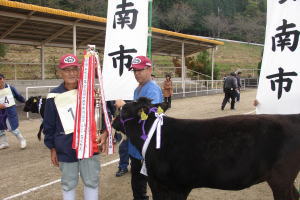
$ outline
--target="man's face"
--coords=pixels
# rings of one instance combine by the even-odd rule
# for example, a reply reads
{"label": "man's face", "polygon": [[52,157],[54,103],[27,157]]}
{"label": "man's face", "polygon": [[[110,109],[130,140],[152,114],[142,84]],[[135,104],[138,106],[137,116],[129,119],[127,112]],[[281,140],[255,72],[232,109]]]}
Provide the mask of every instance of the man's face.
{"label": "man's face", "polygon": [[133,70],[134,74],[134,75],[136,79],[139,84],[143,84],[150,80],[151,80],[152,68],[150,67],[146,67],[146,68],[139,70]]}
{"label": "man's face", "polygon": [[60,72],[60,77],[63,79],[66,84],[72,84],[77,83],[79,76],[79,67],[75,66],[69,66],[71,67],[67,67],[63,69],[60,69],[59,74]]}
{"label": "man's face", "polygon": [[3,89],[5,86],[5,79],[2,77],[0,77],[0,89]]}

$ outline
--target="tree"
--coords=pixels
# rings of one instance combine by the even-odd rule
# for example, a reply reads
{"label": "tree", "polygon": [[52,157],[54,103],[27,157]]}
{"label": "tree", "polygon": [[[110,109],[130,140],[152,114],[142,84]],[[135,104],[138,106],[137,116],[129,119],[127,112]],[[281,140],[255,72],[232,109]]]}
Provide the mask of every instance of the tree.
{"label": "tree", "polygon": [[[210,55],[208,51],[206,50],[199,53],[195,56],[190,57],[186,57],[185,63],[186,63],[187,68],[196,72],[198,72],[202,74],[205,74],[209,76],[211,75],[211,64]],[[219,76],[220,71],[218,67],[215,67],[214,72],[214,79],[217,79]],[[197,73],[194,73],[194,75],[197,75]],[[206,79],[209,77],[203,77]],[[177,62],[179,63],[179,58]]]}
{"label": "tree", "polygon": [[[237,40],[248,41],[263,42],[265,25],[266,4],[267,0],[153,0],[153,26],[164,29],[168,29],[189,34],[228,38]],[[106,17],[108,0],[18,0],[16,1],[66,10],[99,16]],[[227,24],[233,24],[230,26]]]}
{"label": "tree", "polygon": [[208,35],[209,30],[208,29],[204,24],[204,21],[203,16],[209,15],[209,14],[213,12],[213,4],[212,0],[188,0],[187,2],[195,11],[195,13],[193,17],[193,25],[186,29],[187,32],[192,34],[203,35]]}
{"label": "tree", "polygon": [[263,15],[255,17],[250,17],[237,15],[234,19],[232,24],[230,28],[231,35],[235,37],[232,39],[242,40],[248,42],[256,42],[263,43],[264,36],[265,30],[265,20],[264,22],[265,17]]}
{"label": "tree", "polygon": [[78,12],[90,15],[102,16],[106,16],[107,8],[107,0],[65,0],[60,2],[66,2],[72,6],[75,10],[77,12]]}
{"label": "tree", "polygon": [[[209,76],[211,75],[211,69],[212,71],[211,64],[210,55],[208,51],[208,49],[197,54],[196,58],[196,62],[198,63],[202,63],[203,67],[197,72],[200,72]],[[220,72],[219,68],[216,64],[214,70],[214,79],[218,79]],[[206,78],[208,78],[207,76]]]}
{"label": "tree", "polygon": [[153,6],[157,8],[159,8],[160,12],[166,12],[164,13],[168,12],[169,9],[176,3],[184,2],[184,0],[154,0],[153,2]]}
{"label": "tree", "polygon": [[226,18],[227,17],[216,16],[215,14],[211,14],[207,16],[204,16],[204,24],[211,32],[211,36],[214,37],[220,37],[221,33],[225,33],[228,32],[229,28],[229,24]]}
{"label": "tree", "polygon": [[172,29],[173,31],[178,32],[192,25],[193,21],[192,18],[195,12],[194,11],[188,4],[184,3],[176,3],[178,4],[174,4],[173,6],[166,15],[163,19],[164,24]]}
{"label": "tree", "polygon": [[250,17],[254,17],[258,15],[259,11],[259,5],[257,1],[258,0],[249,0],[247,7],[246,5],[246,10],[243,12],[245,16]]}

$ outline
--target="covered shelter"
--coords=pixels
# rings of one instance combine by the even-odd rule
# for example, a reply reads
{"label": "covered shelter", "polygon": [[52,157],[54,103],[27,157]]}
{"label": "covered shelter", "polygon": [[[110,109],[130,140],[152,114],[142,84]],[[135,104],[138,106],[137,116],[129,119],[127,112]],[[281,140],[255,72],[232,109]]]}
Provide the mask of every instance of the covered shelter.
{"label": "covered shelter", "polygon": [[[78,48],[86,48],[88,44],[94,44],[98,49],[103,50],[105,42],[106,18],[72,12],[56,9],[17,2],[5,0],[0,0],[0,43],[28,45],[41,47],[42,79],[44,79],[44,46],[55,47],[61,47],[72,48],[75,55]],[[225,43],[217,41],[160,29],[156,28],[152,28],[152,54],[157,55],[179,56],[183,57],[208,49],[213,49],[212,58],[212,68],[214,65],[214,50],[217,45],[222,45]],[[185,67],[182,67],[182,75],[183,83],[185,76]],[[182,59],[182,66],[185,66],[185,59]]]}

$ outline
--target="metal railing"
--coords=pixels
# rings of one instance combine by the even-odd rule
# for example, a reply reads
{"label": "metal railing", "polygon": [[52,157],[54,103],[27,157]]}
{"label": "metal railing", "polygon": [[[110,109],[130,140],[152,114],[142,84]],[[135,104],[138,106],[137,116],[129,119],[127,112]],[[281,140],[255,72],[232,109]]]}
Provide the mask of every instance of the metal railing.
{"label": "metal railing", "polygon": [[[200,80],[202,80],[199,78],[206,79],[204,78],[208,79],[211,79],[211,76],[198,72],[193,70],[189,69],[186,68],[187,76],[189,73],[191,77],[198,77],[195,79]],[[195,74],[197,75],[194,75]]]}
{"label": "metal railing", "polygon": [[[183,90],[182,85],[182,81],[173,81],[173,94],[175,98],[185,97],[190,96],[196,96],[212,94],[221,93],[223,92],[223,86],[224,80],[186,80],[185,83],[185,90]],[[26,87],[26,99],[27,101],[30,96],[45,96],[49,93],[51,88],[57,87],[57,85],[53,86],[44,86]],[[241,79],[242,90],[245,90],[247,82],[247,79]],[[163,80],[156,80],[157,83],[161,88],[163,84]],[[29,114],[27,111],[27,118],[29,118]]]}
{"label": "metal railing", "polygon": [[[183,90],[182,85],[182,81],[173,81],[173,94],[175,98],[178,97],[194,96],[205,95],[223,92],[223,80],[186,80],[185,83],[185,90]],[[163,84],[163,80],[157,82],[162,88]]]}
{"label": "metal railing", "polygon": [[[223,91],[223,86],[224,80],[186,80],[185,85],[185,91],[183,94],[182,81],[173,81],[173,93],[175,97],[180,97],[191,96],[191,95],[195,96],[212,94],[217,93],[222,93]],[[241,90],[245,90],[246,88],[246,79],[241,79]],[[156,82],[162,87],[163,85],[163,80],[161,80]]]}

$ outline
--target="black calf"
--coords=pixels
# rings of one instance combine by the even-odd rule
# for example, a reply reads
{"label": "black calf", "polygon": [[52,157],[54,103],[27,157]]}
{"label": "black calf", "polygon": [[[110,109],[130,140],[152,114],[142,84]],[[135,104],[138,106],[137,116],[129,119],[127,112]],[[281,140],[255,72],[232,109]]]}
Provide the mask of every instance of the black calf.
{"label": "black calf", "polygon": [[[145,155],[145,159],[149,183],[154,200],[185,200],[193,188],[205,187],[226,190],[241,190],[264,181],[268,183],[273,192],[274,200],[299,200],[299,195],[294,185],[294,181],[300,169],[300,114],[292,115],[240,115],[201,120],[183,119],[177,119],[165,116],[163,118],[163,125],[161,129],[161,145],[159,149],[156,148],[156,132],[151,140]],[[127,134],[133,144],[141,151],[145,141],[141,137],[144,128],[146,135],[156,118],[153,107],[159,105],[152,105],[150,99],[141,98],[136,102],[128,103],[124,105],[119,116],[113,122],[114,128]],[[140,121],[142,112],[148,113],[148,118],[143,114],[144,123]]]}
{"label": "black calf", "polygon": [[[41,96],[31,96],[25,103],[25,105],[23,111],[26,112],[38,113],[40,114],[43,119],[44,117],[44,113],[46,101],[46,98],[42,98]],[[41,133],[43,129],[43,123],[41,123],[39,131],[37,135],[38,139],[41,140]]]}

